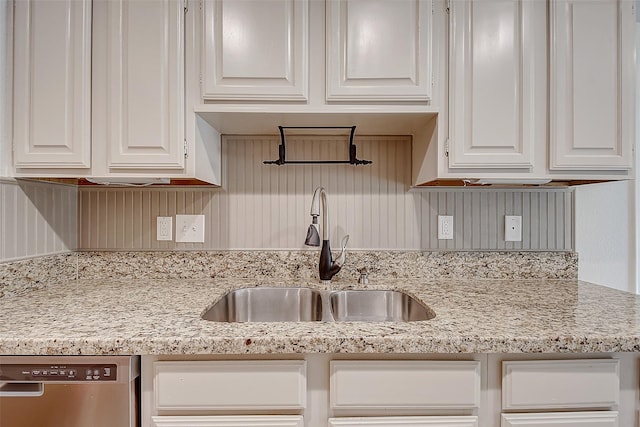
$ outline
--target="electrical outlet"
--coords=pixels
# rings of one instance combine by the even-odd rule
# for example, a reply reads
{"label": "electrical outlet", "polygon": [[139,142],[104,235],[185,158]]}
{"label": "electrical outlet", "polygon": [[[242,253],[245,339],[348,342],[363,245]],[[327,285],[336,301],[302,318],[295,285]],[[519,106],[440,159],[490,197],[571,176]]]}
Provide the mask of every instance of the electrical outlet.
{"label": "electrical outlet", "polygon": [[453,239],[453,216],[438,215],[438,239],[443,240],[448,240]]}
{"label": "electrical outlet", "polygon": [[204,243],[204,239],[205,215],[176,215],[176,242],[180,242],[187,243],[187,242]]}
{"label": "electrical outlet", "polygon": [[522,241],[522,216],[505,216],[505,241],[511,241],[515,242],[518,241]]}
{"label": "electrical outlet", "polygon": [[172,231],[173,227],[172,221],[172,217],[157,217],[157,241],[173,241]]}

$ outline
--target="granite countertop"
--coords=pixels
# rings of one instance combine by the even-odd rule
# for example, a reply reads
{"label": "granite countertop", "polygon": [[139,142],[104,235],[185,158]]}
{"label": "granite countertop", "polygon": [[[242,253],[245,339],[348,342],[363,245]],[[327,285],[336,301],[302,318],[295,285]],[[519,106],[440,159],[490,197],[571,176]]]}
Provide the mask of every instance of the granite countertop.
{"label": "granite countertop", "polygon": [[[86,280],[82,279],[31,291],[25,295],[0,298],[0,354],[91,354],[257,354],[290,353],[493,353],[572,352],[640,352],[640,296],[574,280],[518,280],[490,279],[468,280],[438,280],[386,279],[382,282],[373,281],[366,287],[403,290],[422,300],[436,312],[433,320],[404,323],[325,323],[311,322],[289,323],[220,323],[201,320],[200,316],[206,308],[232,288],[261,285],[278,286],[296,285],[319,287],[317,281],[268,281],[237,279],[198,279]],[[336,288],[350,285],[335,284]]]}

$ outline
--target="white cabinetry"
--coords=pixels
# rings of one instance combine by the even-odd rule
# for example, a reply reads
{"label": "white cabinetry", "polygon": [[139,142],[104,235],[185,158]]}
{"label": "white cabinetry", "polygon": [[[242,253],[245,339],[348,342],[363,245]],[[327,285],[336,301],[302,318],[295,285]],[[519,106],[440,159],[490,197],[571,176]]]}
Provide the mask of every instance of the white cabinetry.
{"label": "white cabinetry", "polygon": [[430,101],[432,89],[432,0],[331,0],[326,3],[327,9],[326,29],[327,63],[326,67],[327,101]]}
{"label": "white cabinetry", "polygon": [[[14,50],[14,126],[15,176],[26,177],[112,178],[193,178],[219,184],[219,154],[204,145],[218,146],[217,133],[201,123],[198,127],[193,113],[185,112],[185,2],[154,0],[144,2],[127,0],[35,1],[15,1]],[[185,120],[191,128],[185,130]],[[196,152],[201,154],[196,162]]]}
{"label": "white cabinetry", "polygon": [[511,0],[507,1],[451,1],[450,79],[449,168],[515,168],[529,170],[533,167],[535,146],[545,141],[546,53],[546,4],[542,1]]}
{"label": "white cabinetry", "polygon": [[14,3],[14,115],[14,162],[16,167],[26,169],[46,167],[53,168],[89,168],[91,164],[91,48],[92,4],[91,0],[70,0],[54,2],[31,0],[21,0]]}
{"label": "white cabinetry", "polygon": [[208,100],[241,100],[248,101],[271,100],[306,101],[308,97],[308,41],[309,23],[308,0],[237,1],[231,0],[204,0],[203,5],[204,22],[203,35],[202,80],[201,84],[202,98]]}
{"label": "white cabinetry", "polygon": [[204,0],[201,19],[194,15],[189,17],[200,36],[192,40],[198,67],[192,76],[199,81],[197,95],[189,93],[195,112],[221,134],[278,134],[278,126],[357,126],[356,134],[393,135],[410,133],[438,113],[438,106],[443,96],[438,83],[443,71],[446,40],[443,2],[437,9],[431,0],[284,0],[258,1]]}
{"label": "white cabinetry", "polygon": [[303,416],[298,414],[288,415],[287,412],[301,412],[306,406],[307,393],[306,370],[306,362],[301,360],[291,360],[285,361],[271,360],[245,361],[159,361],[153,363],[153,426],[160,427],[198,426],[203,427],[303,427]]}
{"label": "white cabinetry", "polygon": [[[632,169],[634,134],[634,32],[635,12],[631,0],[567,0],[529,1],[522,0],[488,1],[461,0],[450,3],[449,117],[438,117],[441,133],[426,142],[432,144],[437,140],[438,149],[425,149],[427,159],[437,172],[419,174],[417,184],[430,180],[470,178],[515,180],[600,180],[633,178]],[[441,131],[446,122],[446,133]]]}
{"label": "white cabinetry", "polygon": [[550,0],[551,37],[550,68],[550,169],[555,170],[626,170],[631,168],[634,133],[634,23],[634,2],[622,0]]}
{"label": "white cabinetry", "polygon": [[[104,126],[95,126],[94,142],[107,147],[107,166],[110,171],[121,169],[184,169],[184,154],[184,5],[179,1],[107,1],[97,0],[98,5],[107,7],[96,7],[96,18],[106,23],[106,33],[98,33],[106,38],[106,50],[95,49],[94,57],[100,56],[95,63],[106,67],[106,74],[100,73],[96,84],[107,89],[94,91],[94,121],[105,121]],[[104,46],[105,40],[96,37],[96,45]]]}
{"label": "white cabinetry", "polygon": [[[548,410],[559,411],[563,410],[567,412],[526,414],[502,413],[502,427],[521,426],[531,427],[538,426],[573,426],[580,425],[604,427],[614,427],[618,425],[618,413],[612,409],[617,408],[620,403],[620,394],[619,361],[611,359],[587,359],[583,360],[566,360],[508,361],[502,362],[502,411],[538,411]],[[581,409],[599,409],[602,411],[569,412]]]}

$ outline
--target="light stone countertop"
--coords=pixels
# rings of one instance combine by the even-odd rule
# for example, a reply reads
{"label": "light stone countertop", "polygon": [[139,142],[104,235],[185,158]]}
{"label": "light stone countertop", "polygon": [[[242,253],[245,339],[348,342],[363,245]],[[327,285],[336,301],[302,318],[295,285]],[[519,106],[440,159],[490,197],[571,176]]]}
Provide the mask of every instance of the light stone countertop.
{"label": "light stone countertop", "polygon": [[465,280],[436,279],[430,280],[386,279],[382,282],[373,281],[366,287],[403,290],[423,301],[436,312],[433,320],[404,323],[327,323],[311,322],[289,323],[220,323],[201,320],[200,314],[229,290],[246,286],[320,286],[316,281],[259,280],[219,279],[201,279],[77,280],[35,290],[24,295],[0,297],[0,354],[64,354],[68,355],[163,354],[179,355],[203,354],[346,353],[494,353],[581,352],[640,352],[640,296],[574,280],[509,280],[491,279]]}

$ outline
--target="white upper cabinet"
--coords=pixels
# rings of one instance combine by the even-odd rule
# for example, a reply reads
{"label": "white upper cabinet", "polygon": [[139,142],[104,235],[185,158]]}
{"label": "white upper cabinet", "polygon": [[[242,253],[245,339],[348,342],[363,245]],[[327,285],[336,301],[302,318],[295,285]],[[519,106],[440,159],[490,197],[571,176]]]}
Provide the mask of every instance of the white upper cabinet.
{"label": "white upper cabinet", "polygon": [[306,101],[308,97],[308,43],[309,21],[308,0],[204,0],[203,5],[204,24],[203,33],[203,48],[201,87],[203,100],[233,100],[254,101],[267,100]]}
{"label": "white upper cabinet", "polygon": [[184,7],[182,2],[173,0],[155,1],[125,1],[107,0],[106,5],[106,16],[99,16],[106,21],[106,87],[105,98],[95,97],[106,106],[106,138],[108,167],[111,171],[121,169],[184,169]]}
{"label": "white upper cabinet", "polygon": [[429,102],[432,97],[432,0],[328,0],[326,4],[326,74],[326,100],[331,101],[416,101]]}
{"label": "white upper cabinet", "polygon": [[449,149],[448,168],[510,168],[529,169],[533,167],[535,146],[546,143],[545,112],[546,86],[546,5],[544,1],[515,0],[495,0],[481,1],[457,0],[450,3],[451,24],[450,35],[450,86]]}
{"label": "white upper cabinet", "polygon": [[14,137],[15,167],[20,168],[89,168],[91,164],[91,41],[92,5],[90,0],[70,0],[51,2],[45,1],[21,0],[14,3]]}
{"label": "white upper cabinet", "polygon": [[634,30],[635,20],[633,8],[634,2],[625,0],[550,0],[551,51],[550,56],[550,166],[551,170],[623,170],[631,168],[633,158],[632,151],[634,136]]}

